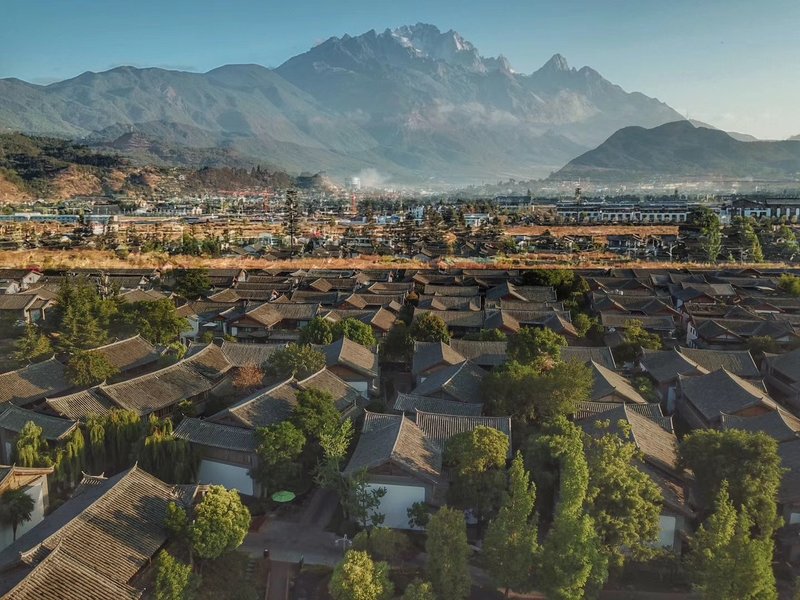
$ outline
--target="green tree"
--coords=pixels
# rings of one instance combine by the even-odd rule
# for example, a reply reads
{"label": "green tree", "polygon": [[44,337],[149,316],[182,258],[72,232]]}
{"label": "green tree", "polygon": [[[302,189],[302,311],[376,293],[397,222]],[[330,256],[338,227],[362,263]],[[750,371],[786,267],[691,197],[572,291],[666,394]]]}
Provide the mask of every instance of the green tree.
{"label": "green tree", "polygon": [[335,340],[345,337],[365,347],[372,348],[378,344],[371,326],[355,318],[350,317],[342,320],[335,323],[332,328],[332,335]]}
{"label": "green tree", "polygon": [[585,448],[590,477],[585,501],[589,514],[593,517],[598,534],[605,551],[616,566],[621,567],[627,554],[641,559],[652,557],[660,528],[660,517],[663,500],[661,490],[647,473],[638,467],[642,460],[642,454],[631,440],[630,428],[627,422],[622,421],[616,425],[618,433],[606,432],[609,422],[599,423],[598,433],[585,439]]}
{"label": "green tree", "polygon": [[237,490],[227,490],[221,485],[213,485],[208,488],[201,502],[194,507],[193,514],[188,537],[190,541],[193,554],[202,559],[215,559],[241,545],[249,528],[251,519],[249,510],[242,503]]}
{"label": "green tree", "polygon": [[175,305],[167,298],[154,301],[143,301],[123,305],[120,316],[124,328],[128,331],[139,334],[149,342],[159,345],[168,345],[178,340],[182,332],[190,328],[187,320],[177,314]]}
{"label": "green tree", "polygon": [[301,470],[301,466],[298,460],[306,443],[306,438],[301,430],[288,420],[268,426],[256,429],[256,435],[258,464],[253,470],[253,474],[262,487],[262,492],[270,493],[296,486]]}
{"label": "green tree", "polygon": [[51,322],[55,324],[55,329],[58,333],[58,345],[63,351],[85,350],[103,345],[108,340],[108,329],[118,307],[113,300],[101,298],[95,285],[84,278],[67,279],[60,285],[55,314]]}
{"label": "green tree", "polygon": [[345,555],[344,560],[337,565],[332,575],[328,589],[334,600],[388,600],[393,597],[394,587],[388,576],[388,565],[384,562],[375,563],[366,551],[349,550]]}
{"label": "green tree", "polygon": [[295,377],[301,380],[326,367],[326,360],[325,355],[309,346],[292,343],[281,349],[274,352],[270,355],[268,364],[272,374],[279,377]]}
{"label": "green tree", "polygon": [[394,361],[407,362],[411,360],[411,356],[413,352],[414,340],[411,336],[410,328],[404,322],[397,320],[385,337],[381,346],[381,350],[382,358],[386,361]]}
{"label": "green tree", "polygon": [[426,571],[436,596],[440,600],[461,600],[469,595],[471,583],[468,561],[469,552],[464,515],[461,511],[445,506],[431,517],[427,530],[426,551],[428,558]]}
{"label": "green tree", "polygon": [[194,598],[198,583],[190,565],[183,564],[170,555],[165,549],[158,554],[155,584],[155,600],[190,600]]}
{"label": "green tree", "polygon": [[496,415],[509,415],[525,422],[540,424],[561,415],[570,415],[574,413],[579,403],[589,400],[593,384],[592,370],[586,365],[578,362],[571,361],[545,365],[550,370],[545,370],[542,365],[511,362],[493,370],[482,382],[481,387],[490,412]]}
{"label": "green tree", "polygon": [[173,286],[173,291],[183,297],[192,300],[205,295],[210,291],[211,283],[206,269],[182,269],[177,272],[175,276],[175,282]]}
{"label": "green tree", "polygon": [[507,337],[505,333],[498,329],[482,329],[478,332],[472,332],[463,336],[463,340],[474,341],[486,341],[490,342],[497,341],[506,341]]}
{"label": "green tree", "polygon": [[507,352],[509,360],[524,364],[530,364],[543,357],[547,357],[555,361],[560,359],[562,349],[568,345],[566,339],[549,328],[540,328],[524,327],[508,341],[508,347]]}
{"label": "green tree", "polygon": [[661,339],[657,334],[651,333],[644,329],[642,321],[638,319],[631,319],[626,321],[623,338],[623,343],[613,349],[614,355],[618,362],[630,362],[635,360],[638,356],[641,349],[661,350],[662,344]]}
{"label": "green tree", "polygon": [[722,229],[719,217],[710,209],[704,207],[691,212],[687,219],[687,224],[692,224],[700,228],[701,240],[702,248],[709,262],[716,263],[722,248]]}
{"label": "green tree", "polygon": [[728,494],[727,483],[722,483],[714,503],[715,509],[695,533],[687,563],[694,585],[704,600],[726,600],[730,598],[757,600],[777,600],[776,584],[772,566],[774,550],[772,538],[751,538],[751,521],[746,512],[737,512]]}
{"label": "green tree", "polygon": [[741,259],[753,262],[762,262],[764,257],[760,241],[755,231],[752,219],[739,216],[733,218],[727,233],[728,238],[737,242],[741,250]]}
{"label": "green tree", "polygon": [[446,324],[442,318],[432,313],[428,312],[415,318],[410,327],[409,333],[411,338],[416,341],[435,342],[442,342],[449,343],[451,336]]}
{"label": "green tree", "polygon": [[363,530],[356,535],[353,539],[353,549],[366,551],[379,560],[385,560],[390,562],[407,553],[411,550],[412,545],[407,535],[401,531],[381,526],[375,527],[370,530]]}
{"label": "green tree", "polygon": [[530,588],[532,575],[538,551],[536,516],[534,512],[535,502],[535,486],[530,481],[529,475],[524,466],[521,454],[517,453],[510,467],[508,477],[508,494],[496,518],[490,522],[484,541],[483,552],[489,572],[497,586],[504,588],[507,598],[511,589],[523,592]]}
{"label": "green tree", "polygon": [[52,357],[54,352],[52,346],[48,337],[40,330],[38,326],[32,323],[26,324],[24,335],[14,343],[15,350],[12,356],[14,360],[20,363],[32,363]]}
{"label": "green tree", "polygon": [[432,585],[430,582],[416,580],[407,585],[401,600],[436,600]]}
{"label": "green tree", "polygon": [[431,514],[428,505],[423,502],[418,501],[413,503],[407,510],[408,523],[410,528],[415,528],[422,529],[426,528],[429,522]]}
{"label": "green tree", "polygon": [[377,487],[369,484],[366,470],[361,470],[346,477],[342,477],[339,484],[341,488],[339,490],[340,500],[345,517],[354,522],[364,529],[368,527],[377,527],[383,524],[386,515],[379,512],[382,498],[386,495],[387,491],[386,487]]}
{"label": "green tree", "polygon": [[23,427],[18,435],[16,443],[15,464],[21,467],[47,467],[52,466],[52,461],[42,428],[32,421],[28,421]]}
{"label": "green tree", "polygon": [[720,431],[716,430],[694,431],[684,438],[679,447],[679,460],[682,467],[693,472],[693,491],[701,516],[710,513],[725,481],[730,499],[736,509],[745,512],[755,525],[756,529],[763,538],[770,538],[781,521],[777,511],[777,496],[783,472],[777,441],[763,432],[754,433],[737,430]]}
{"label": "green tree", "polygon": [[108,361],[104,355],[98,352],[78,352],[69,359],[66,368],[66,375],[68,380],[74,385],[80,387],[87,387],[107,381],[119,373],[119,369]]}
{"label": "green tree", "polygon": [[334,341],[331,322],[321,317],[316,317],[300,330],[299,344],[305,344],[327,345]]}
{"label": "green tree", "polygon": [[509,440],[507,435],[493,428],[483,426],[479,426],[471,431],[460,433],[450,438],[445,447],[443,462],[451,469],[451,481],[447,494],[449,503],[460,508],[472,510],[478,520],[479,528],[486,519],[494,515],[502,501],[504,491],[505,475],[504,470],[509,448]]}
{"label": "green tree", "polygon": [[778,283],[778,289],[787,294],[794,297],[800,297],[800,276],[789,274],[784,274],[780,276]]}
{"label": "green tree", "polygon": [[0,496],[0,522],[11,527],[12,531],[12,541],[16,540],[18,526],[24,523],[30,521],[35,505],[33,498],[27,493],[26,488],[18,488],[16,489],[9,489]]}
{"label": "green tree", "polygon": [[141,466],[146,470],[166,482],[173,483],[187,483],[194,480],[196,468],[196,458],[188,441],[174,437],[172,421],[168,418],[161,420],[151,414],[148,423],[148,429],[147,434],[142,441],[138,455]]}
{"label": "green tree", "polygon": [[554,520],[543,542],[539,567],[540,587],[550,599],[573,600],[598,592],[608,577],[607,556],[602,551],[594,520],[584,509],[589,485],[589,467],[584,453],[582,432],[578,427],[567,421],[565,417],[559,417],[553,421],[539,438],[537,442],[546,448],[559,465],[559,491]]}
{"label": "green tree", "polygon": [[293,410],[291,419],[295,426],[308,438],[318,440],[323,433],[335,431],[340,424],[341,416],[330,393],[320,389],[311,388],[299,391],[296,396],[297,403]]}

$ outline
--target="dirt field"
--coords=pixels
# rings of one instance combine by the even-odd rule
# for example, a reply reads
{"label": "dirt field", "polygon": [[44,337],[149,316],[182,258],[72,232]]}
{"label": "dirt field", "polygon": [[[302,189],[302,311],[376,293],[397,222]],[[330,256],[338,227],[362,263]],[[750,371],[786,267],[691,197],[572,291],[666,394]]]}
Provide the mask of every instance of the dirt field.
{"label": "dirt field", "polygon": [[[738,263],[728,264],[679,263],[630,261],[613,254],[602,254],[562,255],[542,253],[501,257],[485,262],[481,262],[451,257],[433,264],[407,260],[395,260],[390,256],[367,256],[356,259],[322,259],[300,258],[289,261],[274,261],[245,258],[223,258],[215,259],[186,256],[168,256],[157,253],[131,255],[126,259],[119,259],[111,251],[89,250],[20,250],[0,252],[0,268],[84,269],[139,268],[245,268],[250,270],[265,269],[377,269],[401,268],[412,269],[448,268],[489,269],[564,268],[606,268],[615,267],[648,269],[681,268],[725,268],[740,269],[744,266]],[[746,266],[774,270],[787,268],[783,263],[760,263]]]}

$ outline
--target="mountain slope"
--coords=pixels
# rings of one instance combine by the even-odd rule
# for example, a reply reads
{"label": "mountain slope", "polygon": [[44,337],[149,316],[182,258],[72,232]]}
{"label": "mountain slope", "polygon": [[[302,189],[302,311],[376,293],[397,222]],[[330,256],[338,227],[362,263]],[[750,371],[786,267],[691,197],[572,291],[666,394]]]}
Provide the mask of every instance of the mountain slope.
{"label": "mountain slope", "polygon": [[13,79],[0,80],[0,129],[84,139],[107,146],[126,133],[138,132],[152,141],[148,156],[160,161],[197,159],[188,149],[202,149],[203,160],[262,162],[296,170],[326,170],[341,177],[370,167],[397,181],[431,181],[468,182],[501,177],[530,177],[546,174],[583,151],[600,143],[620,127],[633,124],[650,127],[681,118],[679,114],[663,103],[638,93],[628,93],[587,67],[576,71],[558,54],[531,75],[515,73],[505,57],[482,57],[476,47],[453,31],[442,32],[432,25],[417,24],[396,29],[330,39],[272,70],[256,65],[229,65],[204,73],[122,67],[101,73],[88,72],[69,80],[41,87]]}
{"label": "mountain slope", "polygon": [[647,129],[640,127],[627,127],[616,132],[600,146],[572,160],[563,168],[552,175],[550,179],[571,180],[582,178],[612,181],[629,181],[663,176],[678,177],[771,178],[797,178],[800,174],[800,141],[753,141],[747,142],[736,140],[724,132],[695,126],[685,120]]}

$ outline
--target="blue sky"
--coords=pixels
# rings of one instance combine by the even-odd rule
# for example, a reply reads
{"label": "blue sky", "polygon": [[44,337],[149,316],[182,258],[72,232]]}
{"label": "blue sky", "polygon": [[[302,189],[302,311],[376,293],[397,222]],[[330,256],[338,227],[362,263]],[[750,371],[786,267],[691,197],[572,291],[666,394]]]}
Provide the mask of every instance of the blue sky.
{"label": "blue sky", "polygon": [[457,30],[486,56],[505,54],[518,72],[531,72],[558,51],[575,67],[588,65],[629,91],[639,91],[661,99],[680,112],[725,129],[776,139],[800,133],[800,1],[796,0],[488,0],[335,0],[193,0],[3,0],[0,24],[0,77],[16,77],[40,84],[71,77],[87,70],[99,71],[123,64],[205,71],[226,63],[257,63],[273,67],[329,37],[422,22]]}

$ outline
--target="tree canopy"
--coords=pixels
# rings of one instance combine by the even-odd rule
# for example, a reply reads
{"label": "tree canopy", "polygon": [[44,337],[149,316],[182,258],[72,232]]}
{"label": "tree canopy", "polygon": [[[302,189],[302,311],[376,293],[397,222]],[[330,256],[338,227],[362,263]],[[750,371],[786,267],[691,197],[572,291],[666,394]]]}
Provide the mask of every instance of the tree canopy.
{"label": "tree canopy", "polygon": [[299,343],[304,344],[327,345],[334,341],[332,325],[328,320],[321,317],[315,317],[304,326],[300,331]]}
{"label": "tree canopy", "polygon": [[466,530],[466,523],[462,511],[445,506],[432,516],[428,525],[425,548],[428,556],[426,571],[436,596],[440,600],[461,600],[469,595],[471,585],[468,561],[469,551]]}
{"label": "tree canopy", "polygon": [[301,466],[298,460],[306,444],[306,438],[302,431],[289,420],[256,429],[258,463],[253,472],[255,477],[267,493],[295,487],[301,472]]}
{"label": "tree canopy", "polygon": [[11,527],[12,531],[12,540],[16,541],[18,526],[30,520],[35,506],[34,499],[28,494],[26,488],[22,487],[5,491],[0,497],[0,522]]}
{"label": "tree canopy", "polygon": [[326,365],[326,359],[323,353],[309,346],[292,343],[281,349],[275,351],[269,358],[269,365],[272,374],[279,377],[295,377],[299,379],[303,379],[323,369]]}
{"label": "tree canopy", "polygon": [[481,387],[491,413],[497,415],[509,415],[524,422],[540,424],[557,416],[573,414],[580,402],[589,400],[593,383],[593,376],[590,368],[584,364],[576,362],[559,362],[550,365],[532,364],[522,364],[512,361],[494,370],[483,379]]}
{"label": "tree canopy", "polygon": [[375,563],[366,551],[349,550],[342,561],[335,568],[331,577],[328,589],[334,600],[390,600],[394,593],[394,587],[388,576],[388,565],[384,562]]}
{"label": "tree canopy", "polygon": [[49,338],[42,332],[38,326],[32,323],[26,323],[25,330],[23,336],[18,339],[14,344],[15,349],[12,356],[16,362],[25,364],[40,361],[52,357],[54,353],[52,345]]}
{"label": "tree canopy", "polygon": [[443,342],[448,343],[450,340],[450,333],[446,324],[442,318],[430,312],[427,312],[415,318],[410,327],[409,333],[412,339],[417,341],[432,342]]}
{"label": "tree canopy", "polygon": [[534,510],[536,499],[535,487],[525,469],[521,454],[517,453],[511,465],[508,475],[508,493],[496,517],[489,523],[484,540],[483,551],[489,573],[496,584],[505,589],[507,598],[510,589],[523,592],[531,588],[533,571],[538,555],[537,524]]}
{"label": "tree canopy", "polygon": [[739,430],[720,431],[716,430],[700,430],[687,435],[679,445],[679,457],[681,466],[692,471],[694,475],[693,482],[695,497],[701,514],[707,514],[711,511],[723,485],[727,486],[727,493],[734,507],[745,512],[763,537],[771,537],[780,522],[776,506],[778,492],[783,472],[777,441],[763,432],[752,433]]}
{"label": "tree canopy", "polygon": [[372,327],[370,325],[352,317],[349,317],[336,322],[333,326],[331,330],[333,341],[337,340],[343,337],[369,348],[375,347],[377,343]]}
{"label": "tree canopy", "polygon": [[543,357],[547,357],[556,361],[560,359],[562,348],[567,347],[567,339],[548,328],[542,328],[524,327],[509,339],[507,349],[508,359],[523,364],[530,364]]}
{"label": "tree canopy", "polygon": [[631,319],[626,321],[623,336],[624,342],[613,349],[614,357],[620,362],[630,362],[635,360],[638,356],[641,349],[661,350],[662,344],[661,339],[657,334],[651,333],[644,329],[642,321],[638,319]]}
{"label": "tree canopy", "polygon": [[80,387],[89,387],[109,380],[119,373],[119,369],[109,362],[107,358],[102,354],[98,352],[86,352],[82,351],[74,354],[67,363],[66,372],[67,379],[74,385]]}
{"label": "tree canopy", "polygon": [[192,300],[196,299],[208,293],[211,287],[211,282],[206,269],[181,269],[176,272],[175,277],[175,282],[173,286],[173,291],[183,297]]}
{"label": "tree canopy", "polygon": [[182,563],[169,554],[166,550],[162,550],[157,557],[157,561],[155,585],[155,600],[188,600],[193,596],[193,592],[199,582],[194,574],[190,565]]}

